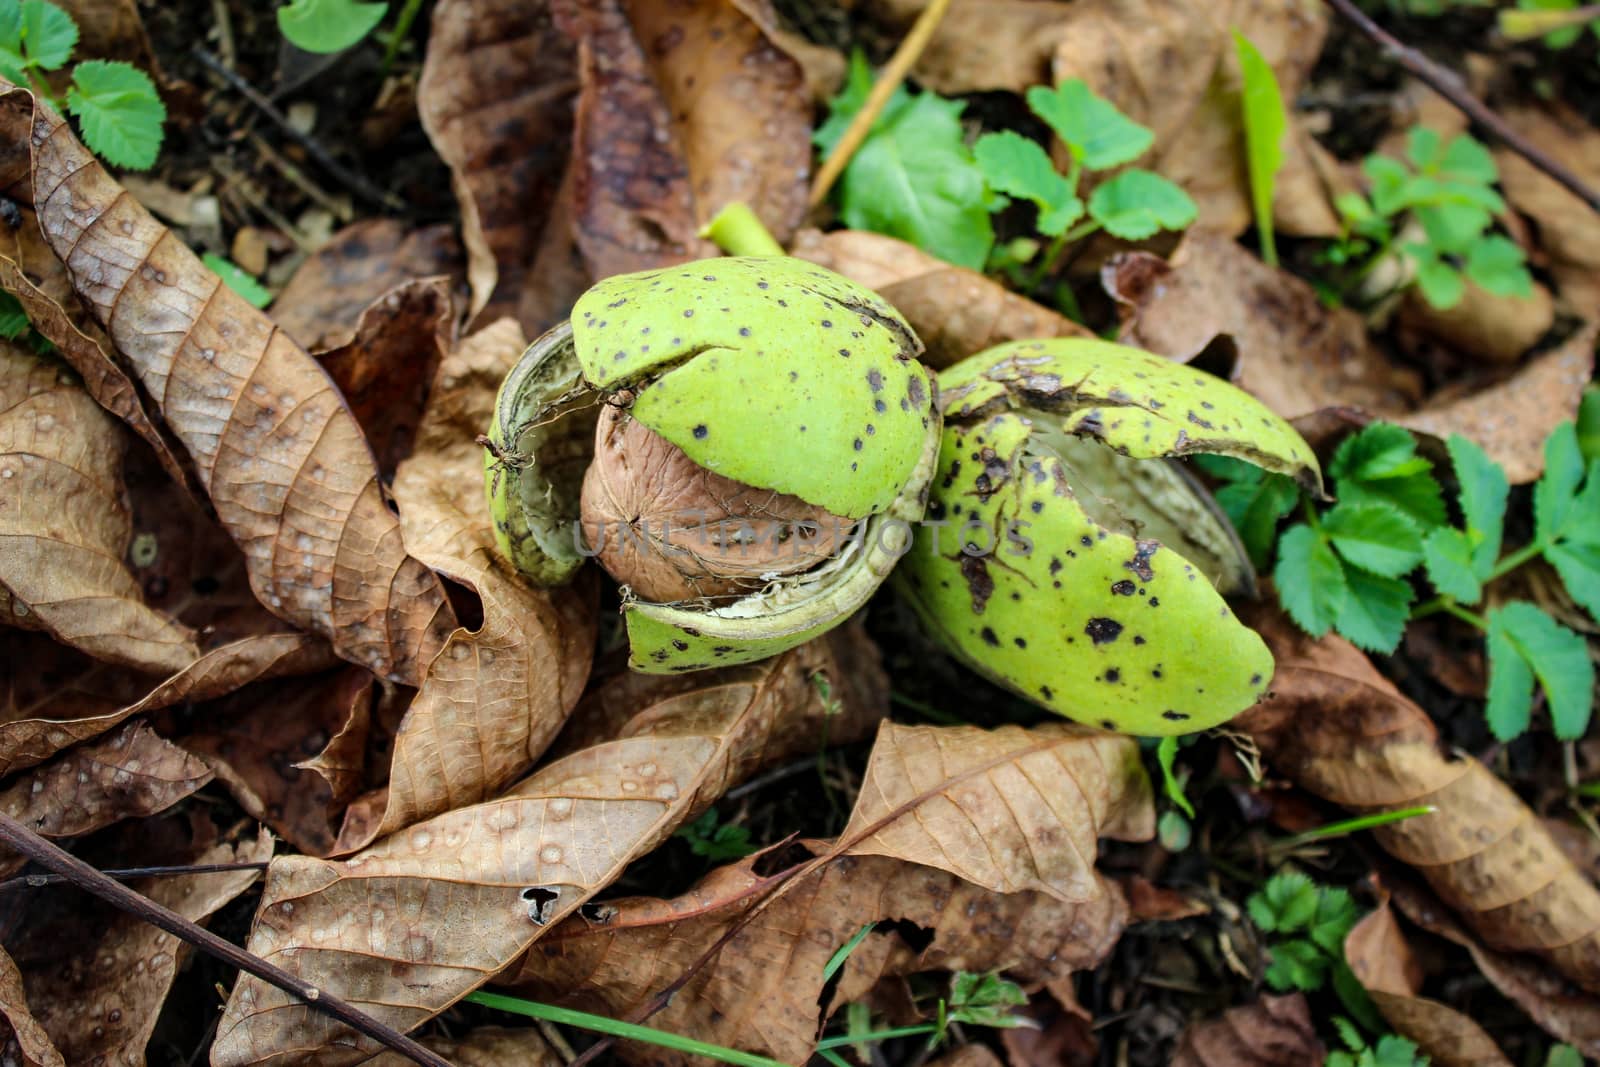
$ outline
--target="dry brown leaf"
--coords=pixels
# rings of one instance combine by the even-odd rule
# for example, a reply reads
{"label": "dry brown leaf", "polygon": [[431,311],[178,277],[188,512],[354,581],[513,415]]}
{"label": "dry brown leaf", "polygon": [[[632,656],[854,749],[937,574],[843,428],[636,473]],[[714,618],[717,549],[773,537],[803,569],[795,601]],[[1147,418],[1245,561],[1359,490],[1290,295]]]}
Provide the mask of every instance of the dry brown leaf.
{"label": "dry brown leaf", "polygon": [[1400,307],[1400,323],[1403,330],[1435,339],[1451,349],[1493,364],[1512,364],[1532,348],[1549,330],[1555,318],[1554,298],[1546,287],[1535,281],[1528,296],[1497,295],[1484,290],[1469,278],[1464,278],[1465,296],[1450,309],[1435,309],[1415,286],[1407,291]]}
{"label": "dry brown leaf", "polygon": [[791,57],[801,68],[814,103],[823,107],[838,91],[845,80],[847,63],[845,56],[836,49],[814,43],[801,33],[786,29],[774,6],[773,0],[733,0],[737,7],[758,25],[775,46]]}
{"label": "dry brown leaf", "polygon": [[456,807],[489,799],[534,765],[577,703],[588,675],[598,624],[594,575],[584,575],[567,587],[543,591],[532,587],[497,553],[482,484],[482,451],[475,439],[491,421],[495,390],[525,347],[517,324],[504,320],[470,337],[440,367],[413,456],[401,464],[394,486],[409,550],[436,571],[474,590],[482,603],[482,626],[454,631],[430,667],[395,739],[388,788],[354,803],[339,834],[337,852],[354,851],[399,828]]}
{"label": "dry brown leaf", "polygon": [[45,1031],[34,1018],[29,1009],[20,973],[8,954],[0,949],[0,1025],[0,1056],[7,1064],[19,1063],[21,1067],[65,1067],[65,1062]]}
{"label": "dry brown leaf", "polygon": [[464,277],[463,254],[452,227],[443,224],[411,229],[395,218],[363,219],[341,230],[302,263],[276,297],[269,312],[278,325],[309,351],[324,352],[350,343],[363,314],[378,299],[406,282],[439,276],[451,278],[453,284]]}
{"label": "dry brown leaf", "polygon": [[120,427],[77,385],[76,377],[52,359],[36,356],[13,342],[0,342],[0,583],[9,593],[6,623],[40,629],[93,656],[147,672],[176,672],[199,655],[191,631],[145,603],[139,585],[124,562],[133,531],[123,498],[122,457],[127,444]]}
{"label": "dry brown leaf", "polygon": [[442,278],[409,281],[381,296],[362,313],[354,335],[348,342],[317,357],[339,387],[378,458],[381,477],[391,479],[400,461],[410,454],[440,360],[452,349],[454,342],[455,314],[448,281]]}
{"label": "dry brown leaf", "polygon": [[531,336],[554,324],[523,312],[521,305],[550,287],[561,291],[547,300],[556,308],[552,321],[590,282],[550,268],[570,260],[574,239],[570,219],[556,206],[567,163],[578,80],[575,46],[552,23],[546,0],[442,0],[435,7],[425,63],[417,89],[420,120],[436,151],[450,168],[458,202],[472,298],[469,314],[479,322],[514,314]]}
{"label": "dry brown leaf", "polygon": [[1172,1067],[1322,1067],[1326,1051],[1313,1026],[1308,1005],[1300,992],[1281,997],[1266,996],[1254,1003],[1230,1009],[1219,1017],[1190,1025],[1183,1033],[1172,1061]]}
{"label": "dry brown leaf", "polygon": [[[945,95],[1001,90],[1022,94],[1029,86],[1049,82],[1052,55],[1067,31],[1072,5],[1054,0],[953,0],[911,72],[919,84]],[[874,0],[862,6],[869,17],[897,36],[904,36],[929,0]]]}
{"label": "dry brown leaf", "polygon": [[203,710],[201,730],[182,739],[183,746],[208,763],[247,813],[264,822],[299,851],[320,856],[331,854],[336,841],[338,810],[359,791],[372,701],[372,674],[349,665],[334,672],[246,687]]}
{"label": "dry brown leaf", "polygon": [[1133,841],[1148,840],[1156,831],[1153,798],[1135,739],[1058,722],[1032,727],[1004,726],[989,732],[975,727],[902,726],[888,721],[880,728],[851,818],[841,837],[853,854],[878,855],[931,865],[998,893],[1040,892],[1069,903],[1091,900],[1103,890],[1093,864],[1099,837]]}
{"label": "dry brown leaf", "polygon": [[747,202],[781,244],[789,239],[805,214],[811,156],[811,100],[801,68],[730,0],[683,0],[669,5],[652,0],[552,0],[556,22],[578,44],[581,87],[572,152],[577,243],[594,277],[605,277],[714,254],[714,247],[696,236],[699,228],[729,202]]}
{"label": "dry brown leaf", "polygon": [[1391,855],[1416,869],[1487,945],[1500,951],[1533,953],[1568,978],[1591,991],[1600,990],[1600,894],[1563,853],[1531,810],[1491,771],[1470,757],[1445,755],[1430,717],[1379,673],[1359,650],[1336,635],[1312,640],[1280,614],[1253,605],[1246,620],[1265,637],[1278,665],[1270,696],[1232,724],[1253,737],[1270,766],[1312,794],[1359,813],[1433,804],[1437,811],[1373,830],[1374,839]]}
{"label": "dry brown leaf", "polygon": [[[1249,37],[1272,67],[1285,101],[1297,97],[1320,53],[1327,26],[1327,10],[1310,0],[1234,0],[1219,5],[1196,0],[1127,0],[1119,4],[1070,4],[1053,65],[1056,82],[1078,76],[1132,119],[1154,131],[1154,147],[1137,161],[1139,166],[1156,171],[1184,187],[1199,206],[1198,228],[1232,236],[1249,227],[1252,217],[1239,96],[1242,84],[1231,29]],[[1287,170],[1310,166],[1297,150],[1299,139],[1287,139]],[[1336,218],[1325,204],[1318,231],[1338,233]],[[1280,197],[1291,189],[1303,191],[1306,183],[1279,179]],[[1307,208],[1301,203],[1281,221],[1298,224]]]}
{"label": "dry brown leaf", "polygon": [[1350,967],[1379,1010],[1398,1033],[1414,1042],[1438,1067],[1511,1067],[1510,1062],[1475,1020],[1439,1001],[1419,996],[1424,972],[1403,935],[1387,901],[1353,926],[1343,946]]}
{"label": "dry brown leaf", "polygon": [[1072,320],[1007,289],[1004,285],[979,273],[947,264],[898,239],[862,231],[840,231],[824,234],[807,229],[798,234],[790,253],[838,272],[877,291],[906,317],[926,346],[922,360],[932,367],[942,368],[989,347],[1012,340],[1061,336],[1092,337],[1092,333]]}
{"label": "dry brown leaf", "polygon": [[[839,663],[858,661],[859,651],[836,652],[844,636],[839,631],[758,665],[704,676],[705,687],[644,711],[623,737],[550,763],[498,800],[456,809],[393,835],[344,862],[296,856],[275,859],[250,938],[250,950],[404,1030],[430,1018],[513,962],[531,943],[733,785],[766,764],[815,751],[825,722],[830,739],[841,739],[877,719],[885,710],[886,682],[877,668],[845,672]],[[374,1045],[259,980],[243,977],[233,990],[213,1048],[214,1066],[286,1062],[320,1047],[317,1063],[354,1063],[372,1052]],[[831,715],[812,679],[825,671],[842,709]]]}
{"label": "dry brown leaf", "polygon": [[[69,1064],[100,1064],[142,1067],[145,1048],[187,947],[182,941],[136,917],[67,893],[53,896],[53,909],[38,901],[8,947],[22,972],[38,1019]],[[200,922],[243,892],[259,875],[255,870],[153,879],[132,886],[144,895],[191,920]],[[204,864],[266,861],[272,853],[272,840],[263,832],[258,839],[235,846],[219,845],[189,859]]]}
{"label": "dry brown leaf", "polygon": [[[32,94],[14,89],[0,96],[0,118],[12,139],[7,184],[12,196],[35,207],[45,239],[63,260],[84,303],[161,408],[167,425],[188,450],[223,524],[245,551],[256,597],[282,618],[325,636],[343,656],[393,680],[415,685],[455,622],[440,580],[404,552],[397,520],[386,507],[370,450],[329,379],[308,355],[198,261],[197,257],[120,188],[51,111],[35,107]],[[24,142],[31,144],[31,174],[19,157]]]}
{"label": "dry brown leaf", "polygon": [[997,1055],[986,1046],[975,1044],[969,1044],[928,1062],[927,1067],[1002,1067],[1002,1063]]}
{"label": "dry brown leaf", "polygon": [[[422,1043],[458,1067],[561,1067],[563,1062],[549,1047],[536,1028],[506,1028],[485,1026],[473,1029],[459,1039],[438,1037],[422,1039]],[[414,1062],[398,1053],[388,1052],[367,1061],[367,1067],[407,1067]]]}
{"label": "dry brown leaf", "polygon": [[[200,789],[213,777],[203,762],[159,736],[143,721],[131,723],[114,734],[70,750],[51,763],[21,775],[0,793],[0,811],[45,837],[76,837],[125,819],[142,817],[160,812]],[[8,872],[22,866],[22,858],[0,850],[0,870]]]}
{"label": "dry brown leaf", "polygon": [[[1564,305],[1586,319],[1600,318],[1600,217],[1572,194],[1507,147],[1495,151],[1502,187],[1511,206],[1537,224],[1539,244],[1546,255]],[[1592,188],[1600,186],[1600,132],[1572,108],[1554,106],[1545,108],[1511,107],[1502,112],[1508,123],[1533,144],[1554,156]]]}
{"label": "dry brown leaf", "polygon": [[79,30],[78,42],[74,52],[74,59],[98,58],[124,60],[154,73],[161,79],[149,38],[142,23],[135,0],[61,0],[60,6],[72,17]]}
{"label": "dry brown leaf", "polygon": [[[1126,906],[1112,884],[1087,903],[1070,904],[1041,893],[996,894],[933,868],[882,857],[846,856],[796,879],[774,903],[760,912],[650,1020],[650,1025],[793,1063],[805,1063],[828,1016],[846,1002],[861,998],[882,978],[937,970],[1003,970],[1022,982],[1058,978],[1095,966],[1111,952],[1126,922]],[[773,879],[755,874],[756,856],[712,872],[680,898],[630,898],[589,906],[538,941],[518,969],[504,979],[521,994],[615,1017],[629,1017],[689,968],[772,889]],[[929,937],[920,951],[891,926],[872,932],[851,952],[824,1012],[819,999],[824,990],[823,969],[834,952],[865,925],[885,921],[912,924]],[[621,1051],[630,1062],[662,1065],[689,1063],[685,1058],[625,1043]],[[830,852],[829,842],[811,842],[807,847],[815,856]]]}

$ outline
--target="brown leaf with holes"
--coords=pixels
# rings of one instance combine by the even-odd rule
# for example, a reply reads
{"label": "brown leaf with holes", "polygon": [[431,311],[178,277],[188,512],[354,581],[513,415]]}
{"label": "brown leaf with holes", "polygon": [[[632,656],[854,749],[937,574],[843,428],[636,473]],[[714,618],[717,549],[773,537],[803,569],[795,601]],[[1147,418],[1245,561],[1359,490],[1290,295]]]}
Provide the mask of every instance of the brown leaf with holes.
{"label": "brown leaf with holes", "polygon": [[353,804],[340,831],[337,852],[354,851],[408,824],[493,797],[534,765],[578,701],[587,678],[598,626],[594,575],[585,575],[565,588],[534,589],[496,552],[482,481],[482,450],[475,438],[489,425],[497,386],[526,346],[516,324],[505,320],[476,333],[441,364],[413,457],[402,463],[393,485],[409,549],[424,563],[477,593],[482,603],[482,626],[454,631],[429,669],[395,739],[388,787]]}
{"label": "brown leaf with holes", "polygon": [[1416,869],[1486,945],[1501,952],[1528,952],[1587,990],[1600,991],[1600,891],[1570,862],[1528,806],[1490,770],[1471,757],[1447,755],[1427,714],[1404,696],[1355,647],[1337,636],[1311,639],[1280,614],[1254,604],[1241,614],[1267,641],[1278,665],[1270,696],[1232,724],[1252,736],[1270,767],[1312,794],[1360,814],[1431,804],[1438,810],[1373,830],[1374,839],[1392,856]]}
{"label": "brown leaf with holes", "polygon": [[373,676],[352,665],[331,672],[249,686],[204,708],[199,731],[181,739],[182,746],[207,763],[247,813],[268,825],[295,848],[312,855],[328,855],[334,848],[340,812],[360,788],[364,751],[371,715]]}
{"label": "brown leaf with holes", "polygon": [[[403,1030],[432,1017],[509,965],[536,939],[739,781],[772,763],[816,752],[825,725],[830,743],[857,737],[886,711],[886,682],[872,655],[838,631],[759,665],[701,674],[702,687],[643,710],[618,738],[550,763],[498,799],[451,810],[386,838],[343,862],[296,856],[275,859],[249,941],[249,950]],[[318,1063],[354,1063],[374,1051],[373,1044],[254,978],[242,978],[233,990],[213,1048],[213,1065],[281,1063],[319,1048]],[[813,679],[820,672],[828,677],[839,708],[830,714]],[[430,773],[419,763],[412,776]]]}
{"label": "brown leaf with holes", "polygon": [[1396,1032],[1412,1041],[1439,1067],[1512,1067],[1510,1062],[1475,1020],[1437,1000],[1420,996],[1424,970],[1412,951],[1386,900],[1353,927],[1344,943],[1345,957],[1358,980]]}
{"label": "brown leaf with holes", "polygon": [[310,352],[325,352],[351,343],[364,312],[384,295],[407,283],[440,276],[451,279],[451,288],[464,279],[463,253],[452,227],[441,224],[412,229],[395,218],[369,218],[343,228],[304,261],[276,296],[269,312],[274,321]]}
{"label": "brown leaf with holes", "polygon": [[[157,735],[146,722],[132,722],[113,734],[72,749],[50,763],[18,776],[0,794],[0,811],[43,836],[54,838],[76,837],[125,819],[154,815],[194,793],[213,777],[203,762]],[[22,865],[23,858],[0,849],[0,872],[10,873]]]}
{"label": "brown leaf with holes", "polygon": [[1135,739],[1062,723],[1000,728],[906,726],[885,722],[878,733],[851,818],[841,837],[853,854],[886,856],[936,867],[996,892],[1041,892],[1066,902],[1084,902],[1104,891],[1093,865],[1097,838],[1147,841],[1155,832],[1154,802]]}
{"label": "brown leaf with holes", "polygon": [[600,278],[716,254],[713,246],[696,236],[698,229],[729,202],[745,201],[780,242],[786,242],[805,215],[811,155],[811,100],[801,68],[730,0],[683,0],[669,5],[652,0],[551,0],[557,24],[578,44],[580,87],[573,149],[576,240],[593,275]]}
{"label": "brown leaf with holes", "polygon": [[[827,1018],[845,1003],[861,998],[882,978],[945,970],[1002,970],[1018,981],[1046,980],[1093,968],[1111,953],[1126,922],[1126,907],[1112,883],[1087,902],[1069,903],[1039,892],[995,893],[930,867],[875,856],[845,856],[799,877],[729,941],[651,1020],[649,1025],[792,1063],[805,1063]],[[694,964],[773,889],[775,878],[756,873],[757,856],[713,871],[678,899],[631,898],[588,905],[537,942],[518,968],[503,979],[520,995],[619,1018],[637,1017],[639,1010]],[[897,923],[874,930],[852,951],[823,1011],[824,968],[833,953],[868,923]],[[626,1042],[619,1049],[631,1063],[688,1064],[690,1059]],[[817,857],[833,850],[828,842],[809,842],[806,849]]]}
{"label": "brown leaf with holes", "polygon": [[1172,1067],[1322,1067],[1327,1050],[1316,1035],[1304,994],[1294,993],[1283,997],[1266,996],[1254,1003],[1230,1009],[1219,1017],[1191,1024],[1183,1033],[1171,1063]]}
{"label": "brown leaf with holes", "polygon": [[[6,944],[23,975],[37,1019],[70,1064],[100,1063],[135,1067],[145,1062],[145,1050],[173,980],[188,950],[182,941],[137,917],[73,893],[35,894],[26,918]],[[259,871],[249,870],[143,880],[131,884],[140,893],[193,921],[201,922],[247,889],[259,876]],[[233,846],[222,843],[197,855],[171,858],[171,862],[206,864],[266,861],[272,854],[272,840],[263,832],[259,838]]]}
{"label": "brown leaf with holes", "polygon": [[[1549,272],[1554,276],[1562,303],[1580,316],[1590,320],[1600,314],[1600,217],[1579,199],[1513,151],[1502,147],[1494,153],[1507,203],[1536,224],[1540,249],[1549,257]],[[1574,109],[1556,103],[1535,107],[1506,107],[1501,113],[1508,123],[1534,145],[1555,157],[1591,189],[1600,187],[1600,132]]]}
{"label": "brown leaf with holes", "polygon": [[9,1064],[15,1062],[24,1067],[65,1067],[65,1062],[46,1032],[34,1018],[28,1007],[27,996],[18,969],[8,954],[0,949],[0,1055]]}
{"label": "brown leaf with holes", "polygon": [[[486,1026],[473,1029],[460,1038],[431,1037],[422,1039],[422,1043],[458,1067],[560,1067],[563,1063],[535,1028],[508,1028]],[[387,1052],[366,1061],[368,1067],[407,1067],[414,1062],[399,1053]]]}
{"label": "brown leaf with holes", "polygon": [[418,86],[418,115],[435,149],[450,168],[458,202],[471,292],[470,316],[479,323],[514,314],[530,334],[540,333],[554,322],[532,320],[519,305],[552,287],[562,291],[552,302],[569,304],[589,285],[589,278],[552,270],[575,252],[570,222],[555,206],[567,165],[578,82],[576,48],[553,24],[546,0],[442,0],[435,6],[426,59]]}
{"label": "brown leaf with holes", "polygon": [[6,623],[40,629],[94,657],[148,672],[177,672],[199,655],[191,630],[149,606],[124,560],[133,534],[123,496],[122,461],[127,442],[120,427],[79,387],[75,375],[51,358],[36,356],[13,342],[0,342],[0,585],[9,593]]}
{"label": "brown leaf with holes", "polygon": [[[945,95],[992,91],[1024,92],[1031,86],[1049,82],[1052,56],[1068,29],[1072,5],[1054,0],[953,0],[911,71],[918,84]],[[897,38],[904,37],[929,0],[873,0],[861,6],[865,14]]]}
{"label": "brown leaf with holes", "polygon": [[[395,681],[415,684],[455,623],[440,580],[404,551],[398,522],[385,505],[370,449],[325,372],[284,333],[225,285],[114,181],[48,108],[36,108],[31,93],[13,89],[0,96],[0,122],[12,139],[6,175],[9,195],[34,207],[47,241],[64,261],[80,298],[158,405],[168,427],[188,450],[221,521],[246,553],[252,587],[261,601],[282,618],[327,637],[341,655]],[[19,158],[24,144],[32,147],[26,167]]]}
{"label": "brown leaf with holes", "polygon": [[837,231],[825,234],[805,229],[796,238],[790,253],[840,273],[879,292],[906,317],[926,346],[922,359],[930,366],[941,369],[984,349],[1012,340],[1051,337],[1093,337],[1092,332],[1062,315],[1007,289],[1004,285],[977,272],[950,265],[900,240],[864,231]]}

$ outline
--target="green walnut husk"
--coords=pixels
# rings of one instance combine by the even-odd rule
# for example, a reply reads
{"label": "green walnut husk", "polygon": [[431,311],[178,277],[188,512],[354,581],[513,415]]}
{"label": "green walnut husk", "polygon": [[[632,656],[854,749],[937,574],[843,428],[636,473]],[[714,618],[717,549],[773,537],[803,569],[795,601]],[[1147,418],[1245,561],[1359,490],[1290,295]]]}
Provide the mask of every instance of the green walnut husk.
{"label": "green walnut husk", "polygon": [[1262,639],[1234,616],[1222,594],[1249,590],[1254,576],[1231,528],[1202,488],[1170,458],[1201,452],[1229,455],[1285,475],[1320,493],[1320,469],[1309,447],[1287,423],[1241,390],[1202,372],[1128,347],[1094,340],[1056,339],[1005,344],[971,357],[939,375],[945,426],[927,517],[895,579],[932,633],[979,673],[1064,716],[1115,731],[1150,736],[1197,732],[1227,720],[1259,699],[1272,676],[1274,662]]}
{"label": "green walnut husk", "polygon": [[499,390],[485,478],[499,549],[523,574],[546,586],[566,581],[589,556],[578,528],[580,490],[591,457],[598,405],[613,404],[680,449],[699,467],[749,485],[790,495],[856,523],[846,549],[816,568],[723,603],[704,599],[652,604],[624,592],[624,612],[634,669],[659,674],[751,662],[800,644],[848,618],[882,583],[911,538],[910,524],[921,518],[939,445],[940,419],[933,382],[916,358],[922,345],[898,313],[869,290],[805,261],[775,256],[714,259],[606,279],[579,299],[569,320],[532,344]]}

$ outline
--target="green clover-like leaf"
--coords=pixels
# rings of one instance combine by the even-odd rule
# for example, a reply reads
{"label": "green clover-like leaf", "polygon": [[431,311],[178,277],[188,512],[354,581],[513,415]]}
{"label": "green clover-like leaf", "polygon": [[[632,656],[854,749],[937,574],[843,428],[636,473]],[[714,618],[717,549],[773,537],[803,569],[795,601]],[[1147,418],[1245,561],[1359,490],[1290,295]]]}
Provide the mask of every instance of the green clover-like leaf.
{"label": "green clover-like leaf", "polygon": [[1132,161],[1150,148],[1154,138],[1152,131],[1128,118],[1111,103],[1093,92],[1082,79],[1070,78],[1054,88],[1038,86],[1029,89],[1026,97],[1030,109],[1050,126],[1082,165],[1092,170],[1102,170]]}
{"label": "green clover-like leaf", "polygon": [[1039,233],[1052,237],[1060,235],[1083,215],[1085,208],[1070,182],[1056,170],[1049,156],[1039,144],[1010,130],[984,135],[973,145],[973,153],[979,167],[993,189],[1035,203],[1039,212],[1036,227]]}
{"label": "green clover-like leaf", "polygon": [[1165,178],[1146,170],[1134,169],[1124,172],[1097,187],[1091,195],[1088,206],[1090,215],[1113,235],[1126,240],[1138,240],[1151,236],[1162,229],[1181,230],[1194,221],[1198,213],[1197,205],[1182,189]]}

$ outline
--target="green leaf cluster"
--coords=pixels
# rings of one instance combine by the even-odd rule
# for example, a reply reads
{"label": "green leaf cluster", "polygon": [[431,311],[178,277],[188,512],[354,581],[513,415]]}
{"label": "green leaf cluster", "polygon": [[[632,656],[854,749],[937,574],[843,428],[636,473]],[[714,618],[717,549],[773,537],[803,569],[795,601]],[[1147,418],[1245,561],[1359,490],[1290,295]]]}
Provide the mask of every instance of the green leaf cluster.
{"label": "green leaf cluster", "polygon": [[[138,170],[150,168],[160,152],[166,109],[149,75],[124,61],[88,60],[74,66],[64,108],[77,118],[86,145],[113,165]],[[28,87],[59,110],[63,105],[35,75],[61,69],[67,64],[78,41],[79,29],[69,13],[49,0],[0,0],[0,74],[15,84]]]}
{"label": "green leaf cluster", "polygon": [[1413,1042],[1392,1034],[1382,1035],[1375,1045],[1369,1046],[1352,1024],[1347,1019],[1337,1018],[1333,1021],[1347,1049],[1330,1052],[1325,1062],[1325,1067],[1428,1067],[1430,1059],[1421,1054]]}
{"label": "green leaf cluster", "polygon": [[1266,933],[1279,935],[1270,942],[1271,963],[1264,976],[1269,985],[1281,992],[1298,989],[1309,993],[1323,988],[1331,972],[1343,962],[1343,941],[1359,917],[1356,905],[1347,890],[1320,886],[1299,871],[1279,871],[1246,900],[1247,909],[1256,926]]}
{"label": "green leaf cluster", "polygon": [[1519,245],[1503,235],[1489,232],[1494,215],[1505,210],[1504,202],[1494,187],[1499,175],[1489,149],[1464,132],[1445,143],[1434,130],[1418,126],[1409,131],[1404,160],[1376,153],[1367,157],[1361,166],[1369,184],[1369,194],[1347,193],[1335,202],[1343,218],[1346,234],[1326,255],[1334,265],[1363,261],[1358,277],[1398,245],[1415,265],[1416,283],[1429,304],[1442,309],[1453,307],[1463,298],[1466,278],[1492,294],[1525,297],[1532,295],[1532,281]]}
{"label": "green leaf cluster", "polygon": [[713,807],[695,820],[682,826],[675,835],[685,841],[694,854],[714,863],[720,863],[739,859],[756,851],[758,847],[751,843],[749,828],[734,824],[719,824],[718,812]]}
{"label": "green leaf cluster", "polygon": [[359,0],[292,0],[277,10],[277,20],[281,34],[298,48],[312,53],[326,54],[340,52],[357,44],[376,28],[387,12],[387,2],[363,2]]}

